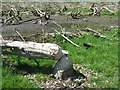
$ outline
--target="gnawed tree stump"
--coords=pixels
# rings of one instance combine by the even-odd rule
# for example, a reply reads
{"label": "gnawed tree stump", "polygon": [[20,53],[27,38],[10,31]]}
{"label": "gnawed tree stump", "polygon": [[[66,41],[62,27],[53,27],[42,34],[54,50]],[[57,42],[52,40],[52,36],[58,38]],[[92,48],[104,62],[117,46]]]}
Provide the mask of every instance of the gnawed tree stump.
{"label": "gnawed tree stump", "polygon": [[63,50],[56,44],[46,43],[42,43],[28,42],[12,41],[2,40],[1,38],[0,42],[1,42],[0,46],[2,47],[2,54],[9,55],[13,55],[22,56],[33,59],[47,59],[58,60],[58,61],[53,70],[53,72],[54,76],[58,79],[65,79],[65,78],[74,76],[74,73],[73,64],[71,60],[67,55],[68,55],[68,52]]}

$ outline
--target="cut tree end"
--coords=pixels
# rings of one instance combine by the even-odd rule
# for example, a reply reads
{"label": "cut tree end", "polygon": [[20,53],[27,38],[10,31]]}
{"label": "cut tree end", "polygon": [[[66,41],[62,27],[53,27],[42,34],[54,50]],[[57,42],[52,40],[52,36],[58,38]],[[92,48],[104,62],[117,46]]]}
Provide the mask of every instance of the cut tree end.
{"label": "cut tree end", "polygon": [[66,55],[64,55],[56,64],[54,68],[52,74],[53,72],[53,74],[56,79],[61,79],[59,80],[70,78],[68,77],[74,78],[75,76],[75,70],[73,68],[73,64],[71,59]]}

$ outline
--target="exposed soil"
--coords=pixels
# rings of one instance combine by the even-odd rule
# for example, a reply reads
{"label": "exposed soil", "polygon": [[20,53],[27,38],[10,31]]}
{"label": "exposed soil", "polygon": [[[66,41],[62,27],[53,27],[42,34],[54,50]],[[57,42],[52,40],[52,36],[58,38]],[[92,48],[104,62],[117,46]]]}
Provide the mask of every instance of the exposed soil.
{"label": "exposed soil", "polygon": [[[71,31],[71,25],[78,25],[76,26],[80,27],[80,29],[87,27],[89,27],[95,29],[100,27],[113,26],[118,26],[118,17],[113,17],[111,18],[107,16],[81,16],[81,18],[79,19],[71,19],[70,17],[63,15],[65,16],[51,16],[51,20],[48,21],[50,22],[46,25],[44,25],[34,24],[35,21],[31,21],[23,24],[15,25],[8,25],[8,26],[6,25],[1,28],[3,29],[0,29],[2,32],[3,37],[10,36],[12,36],[17,35],[15,31],[14,32],[14,28],[18,28],[18,29],[22,35],[26,35],[24,36],[39,32],[42,32],[42,28],[43,30],[44,28],[45,32],[54,32],[54,29],[60,30],[60,27],[59,27],[52,22],[53,21],[57,22],[59,24],[64,28],[67,30],[65,31]],[[45,20],[44,22],[46,22]]]}

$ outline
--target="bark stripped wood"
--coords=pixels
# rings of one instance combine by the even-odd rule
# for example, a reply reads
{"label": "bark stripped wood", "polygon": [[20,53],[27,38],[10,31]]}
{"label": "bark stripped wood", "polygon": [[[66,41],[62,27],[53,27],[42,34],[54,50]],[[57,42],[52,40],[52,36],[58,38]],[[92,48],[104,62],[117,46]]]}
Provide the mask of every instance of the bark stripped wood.
{"label": "bark stripped wood", "polygon": [[54,21],[52,21],[53,23],[60,27],[60,28],[62,32],[63,34],[64,32],[62,26],[57,23]]}
{"label": "bark stripped wood", "polygon": [[107,37],[96,31],[92,29],[87,27],[87,28],[82,31],[85,31],[94,33],[94,36],[97,36],[103,38],[107,38]]}
{"label": "bark stripped wood", "polygon": [[111,40],[113,39],[109,38],[106,36],[92,29],[87,27],[87,28],[82,31],[93,32],[95,37],[98,37],[110,40]]}
{"label": "bark stripped wood", "polygon": [[63,38],[69,42],[77,47],[79,47],[79,45],[77,45],[77,44],[73,42],[65,36],[63,35],[61,35]]}
{"label": "bark stripped wood", "polygon": [[69,15],[74,19],[79,19],[81,15],[78,15],[82,12],[80,11],[76,11],[78,12],[72,13]]}
{"label": "bark stripped wood", "polygon": [[[38,20],[40,18],[38,17],[34,18],[25,20],[22,20],[17,23],[11,24],[12,25],[17,25],[27,22],[34,20]],[[10,21],[8,20],[4,22],[5,25],[7,21]],[[12,19],[14,17],[9,18]]]}
{"label": "bark stripped wood", "polygon": [[24,41],[25,43],[25,39],[23,37],[19,32],[17,28],[14,29],[17,34],[19,35],[23,42]]}
{"label": "bark stripped wood", "polygon": [[[63,53],[65,52],[63,51],[62,50],[57,44],[43,43],[28,42],[12,41],[8,41],[4,40],[3,42],[2,40],[2,45],[3,49],[2,53],[5,54],[15,55],[22,56],[29,58],[37,59],[35,58],[44,59],[49,59],[58,60],[67,53]],[[13,50],[11,51],[7,50],[9,49]]]}
{"label": "bark stripped wood", "polygon": [[66,79],[66,78],[75,76],[75,70],[73,69],[73,65],[72,61],[68,56],[68,52],[64,50],[63,50],[56,44],[47,43],[43,43],[27,42],[13,41],[3,40],[1,34],[0,37],[0,47],[2,47],[2,54],[7,55],[14,55],[26,57],[30,59],[47,59],[58,60],[58,61],[54,67],[53,71],[51,72],[53,73],[55,78],[60,79]]}
{"label": "bark stripped wood", "polygon": [[[77,47],[78,47],[80,46],[76,44],[69,39],[65,36],[65,32],[64,31],[66,30],[63,30],[62,26],[58,24],[54,21],[53,21],[55,24],[61,28],[62,34],[60,34],[63,38],[69,42]],[[56,30],[54,31],[58,33],[58,31]]]}
{"label": "bark stripped wood", "polygon": [[34,15],[35,16],[39,17],[40,19],[44,18],[45,20],[49,20],[50,19],[50,15],[47,15],[47,13],[39,9],[40,8],[37,9],[33,7],[32,6],[33,10],[31,11]]}
{"label": "bark stripped wood", "polygon": [[3,24],[5,24],[10,20],[14,18],[14,16],[10,16],[12,17],[5,19],[7,20],[4,20]]}
{"label": "bark stripped wood", "polygon": [[94,2],[90,7],[91,12],[92,11],[91,15],[96,16],[94,15],[100,16],[100,11],[102,10],[99,10],[95,4]]}
{"label": "bark stripped wood", "polygon": [[[21,16],[20,18],[20,14],[19,11],[14,7],[16,6],[11,6],[10,10],[7,11],[9,12],[4,12],[8,14],[4,14],[4,13],[2,14],[6,16],[6,21],[5,19],[3,23],[6,24],[11,24],[15,22],[15,19],[18,24],[20,20],[22,20]],[[6,23],[9,21],[11,23]]]}
{"label": "bark stripped wood", "polygon": [[[76,44],[66,37],[65,35],[61,34],[60,34],[63,38],[72,44],[77,47],[78,47],[80,46]],[[54,31],[58,33],[58,31],[56,30]]]}
{"label": "bark stripped wood", "polygon": [[50,16],[50,15],[46,13],[48,12],[41,11],[43,10],[33,8],[33,11],[29,11],[29,13],[32,12],[34,16],[37,16],[37,19],[34,19],[24,20],[22,22],[22,17],[20,15],[19,9],[18,11],[15,7],[16,6],[9,6],[11,7],[6,13],[5,9],[3,12],[2,10],[2,16],[6,16],[6,19],[4,18],[3,22],[4,20],[3,24],[12,25],[22,24],[23,23],[28,21],[40,19],[38,20],[49,20]]}
{"label": "bark stripped wood", "polygon": [[113,14],[115,14],[115,12],[104,6],[101,8],[104,9]]}

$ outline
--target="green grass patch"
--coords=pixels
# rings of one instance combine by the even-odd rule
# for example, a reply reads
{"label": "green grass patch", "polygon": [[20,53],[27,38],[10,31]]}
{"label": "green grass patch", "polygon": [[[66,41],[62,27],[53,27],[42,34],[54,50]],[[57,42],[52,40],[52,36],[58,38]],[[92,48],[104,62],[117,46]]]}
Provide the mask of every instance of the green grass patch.
{"label": "green grass patch", "polygon": [[[114,36],[116,37],[111,37],[114,33],[114,31],[111,31],[111,32],[104,34],[108,37],[113,39],[113,40],[109,40],[97,37],[93,37],[92,34],[87,35],[83,38],[79,37],[80,38],[75,38],[71,39],[71,40],[81,46],[78,48],[74,46],[67,42],[63,44],[60,45],[63,49],[68,50],[73,61],[76,64],[84,65],[90,69],[91,69],[98,73],[99,74],[95,76],[97,77],[90,78],[89,81],[91,84],[90,88],[91,87],[96,87],[113,88],[118,88],[118,57],[118,45],[116,40],[118,37],[118,35]],[[90,43],[94,46],[90,48],[83,47],[82,44],[85,43]],[[96,85],[93,84],[93,82],[96,82]],[[115,44],[109,44],[111,43],[117,43]],[[98,75],[101,74],[103,75]]]}
{"label": "green grass patch", "polygon": [[[94,38],[92,33],[89,34],[84,36],[80,36],[76,38],[70,37],[72,36],[66,36],[69,38],[80,46],[79,48],[74,46],[68,42],[63,40],[63,38],[59,35],[53,38],[56,40],[53,43],[59,44],[62,48],[63,49],[69,51],[71,59],[72,59],[74,64],[79,64],[88,68],[94,71],[93,74],[94,77],[88,78],[88,81],[86,82],[90,83],[90,88],[95,88],[99,87],[106,88],[118,88],[118,44],[111,44],[113,43],[117,43],[119,42],[115,39],[118,39],[119,34],[118,33],[114,34],[119,30],[117,28],[113,28],[112,30],[105,33],[104,31],[104,34],[101,30],[102,34],[103,34],[109,38],[113,39],[111,40],[105,39],[103,38],[95,37]],[[52,79],[50,76],[50,74],[54,65],[55,65],[56,61],[43,59],[37,59],[37,60],[40,64],[38,69],[36,62],[35,64],[34,60],[28,60],[27,58],[21,57],[20,59],[23,65],[22,66],[18,64],[17,59],[18,61],[18,57],[16,56],[7,55],[7,61],[12,62],[12,66],[11,66],[8,64],[4,64],[3,67],[3,88],[22,88],[20,87],[30,88],[41,87],[30,81],[27,78],[23,77],[25,74],[31,74],[36,76],[36,80],[39,82],[42,81],[46,81]],[[93,47],[88,48],[83,46],[83,43],[91,43]],[[112,35],[115,34],[114,36]]]}
{"label": "green grass patch", "polygon": [[20,75],[19,74],[21,73],[17,74],[14,73],[15,69],[16,68],[8,67],[3,67],[2,70],[3,70],[2,75],[3,76],[2,81],[2,87],[5,88],[41,88],[37,85],[36,84],[36,83],[31,82],[26,78]]}

